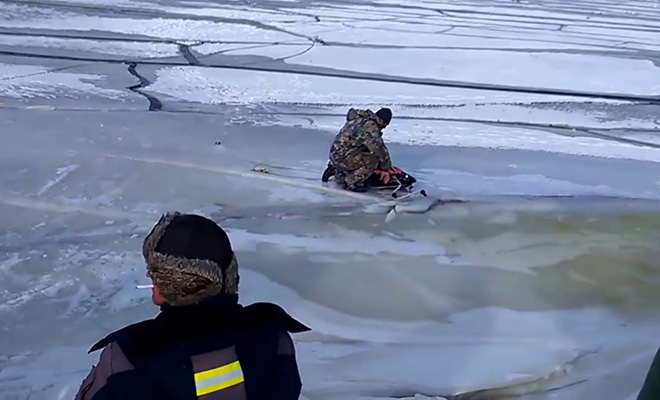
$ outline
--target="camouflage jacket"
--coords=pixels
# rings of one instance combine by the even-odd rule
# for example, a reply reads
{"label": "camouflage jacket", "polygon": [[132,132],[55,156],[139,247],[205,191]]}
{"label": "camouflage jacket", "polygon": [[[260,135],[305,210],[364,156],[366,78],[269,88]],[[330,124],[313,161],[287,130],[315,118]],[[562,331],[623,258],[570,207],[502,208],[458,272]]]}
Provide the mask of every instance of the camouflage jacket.
{"label": "camouflage jacket", "polygon": [[379,169],[388,169],[392,168],[389,152],[382,138],[382,132],[378,125],[378,118],[375,113],[370,110],[360,110],[352,108],[348,112],[346,118],[346,122],[335,138],[330,150],[330,159],[333,164],[337,164],[353,156],[359,156],[360,153],[366,152],[374,154],[379,160]]}

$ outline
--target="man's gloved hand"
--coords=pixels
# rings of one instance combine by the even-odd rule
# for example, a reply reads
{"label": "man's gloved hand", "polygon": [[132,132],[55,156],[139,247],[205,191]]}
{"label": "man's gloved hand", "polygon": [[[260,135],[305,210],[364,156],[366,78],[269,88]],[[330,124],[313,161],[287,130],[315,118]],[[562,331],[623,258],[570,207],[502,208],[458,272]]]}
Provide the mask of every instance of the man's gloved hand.
{"label": "man's gloved hand", "polygon": [[389,183],[390,179],[390,171],[382,170],[377,170],[374,172],[380,176],[380,180],[385,184]]}
{"label": "man's gloved hand", "polygon": [[396,175],[402,172],[402,170],[397,167],[393,166],[388,170],[384,170],[378,169],[374,172],[380,176],[380,180],[385,184],[389,183],[392,177],[392,175]]}

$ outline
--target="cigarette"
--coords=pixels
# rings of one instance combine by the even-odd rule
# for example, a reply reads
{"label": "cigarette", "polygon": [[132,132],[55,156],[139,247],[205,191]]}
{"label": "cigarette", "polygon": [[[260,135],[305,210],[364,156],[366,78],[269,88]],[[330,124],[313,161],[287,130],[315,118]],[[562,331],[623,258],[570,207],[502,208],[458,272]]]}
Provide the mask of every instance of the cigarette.
{"label": "cigarette", "polygon": [[146,284],[144,285],[138,285],[137,284],[136,289],[142,289],[153,288],[153,284]]}

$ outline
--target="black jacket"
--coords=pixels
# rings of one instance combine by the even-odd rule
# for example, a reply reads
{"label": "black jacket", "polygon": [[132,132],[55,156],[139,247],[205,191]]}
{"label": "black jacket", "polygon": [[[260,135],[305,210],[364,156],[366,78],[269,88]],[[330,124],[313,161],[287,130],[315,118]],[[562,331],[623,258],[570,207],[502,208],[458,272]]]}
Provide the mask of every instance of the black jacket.
{"label": "black jacket", "polygon": [[110,334],[92,347],[89,352],[103,349],[98,363],[83,382],[75,400],[146,399],[167,399],[176,400],[199,399],[207,400],[298,399],[302,388],[294,347],[290,334],[311,330],[287,314],[281,307],[268,303],[257,303],[244,307],[238,303],[238,296],[223,296],[205,300],[197,305],[181,307],[162,306],[156,318],[131,325]]}
{"label": "black jacket", "polygon": [[660,399],[660,348],[656,353],[647,374],[642,387],[638,395],[637,400],[656,400]]}

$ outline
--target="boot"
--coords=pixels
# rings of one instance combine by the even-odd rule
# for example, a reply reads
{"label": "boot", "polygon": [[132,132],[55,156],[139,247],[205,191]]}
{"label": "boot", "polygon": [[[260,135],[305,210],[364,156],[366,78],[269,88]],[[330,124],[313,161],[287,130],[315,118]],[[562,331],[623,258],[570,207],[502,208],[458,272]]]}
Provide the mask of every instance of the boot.
{"label": "boot", "polygon": [[352,185],[348,185],[344,182],[344,189],[355,192],[358,192],[363,193],[368,191],[370,187],[369,182],[367,179],[366,181],[356,183],[356,184]]}
{"label": "boot", "polygon": [[330,177],[331,177],[334,175],[335,175],[336,170],[334,166],[331,165],[331,163],[328,163],[327,167],[323,173],[321,178],[322,182],[328,182]]}

